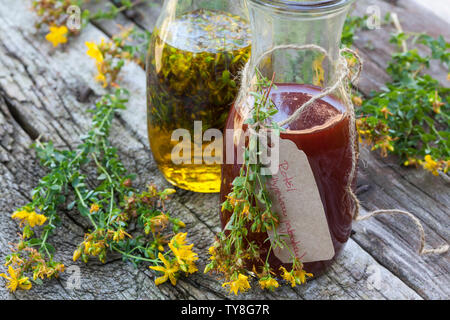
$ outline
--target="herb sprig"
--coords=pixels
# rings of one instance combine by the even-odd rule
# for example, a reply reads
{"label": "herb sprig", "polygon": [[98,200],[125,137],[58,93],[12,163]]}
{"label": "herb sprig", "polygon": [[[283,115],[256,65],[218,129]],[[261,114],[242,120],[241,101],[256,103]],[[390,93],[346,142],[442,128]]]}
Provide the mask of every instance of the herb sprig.
{"label": "herb sprig", "polygon": [[[364,101],[358,111],[359,117],[357,124],[360,136],[364,141],[372,146],[372,150],[381,150],[382,157],[392,153],[398,155],[404,166],[420,166],[436,175],[447,172],[450,165],[450,149],[449,134],[450,89],[442,86],[439,82],[430,75],[425,73],[433,60],[438,61],[448,69],[450,62],[450,44],[445,42],[443,37],[434,38],[426,34],[410,35],[401,32],[391,36],[391,42],[397,44],[400,51],[393,54],[392,59],[388,64],[386,71],[391,78],[391,82],[387,83],[381,92],[373,92],[368,100]],[[424,55],[419,54],[417,44],[423,45],[429,49],[429,53]],[[406,41],[412,37],[413,49],[407,50]]]}
{"label": "herb sprig", "polygon": [[[49,243],[49,238],[60,221],[59,210],[71,197],[73,200],[66,205],[68,210],[74,209],[89,220],[90,226],[82,242],[73,254],[74,262],[80,258],[86,263],[91,256],[97,256],[101,262],[106,262],[107,254],[113,252],[121,254],[124,259],[133,263],[145,262],[151,264],[150,268],[163,273],[162,277],[156,279],[156,283],[160,284],[168,280],[174,285],[181,273],[191,274],[197,271],[195,263],[199,256],[192,251],[193,245],[186,242],[186,234],[178,231],[186,225],[166,211],[165,203],[176,190],[170,189],[159,191],[155,185],[149,185],[147,190],[140,192],[131,185],[135,175],[128,174],[115,149],[108,139],[112,122],[117,111],[125,108],[127,91],[123,89],[117,89],[114,94],[105,95],[96,105],[92,119],[92,125],[87,134],[81,137],[82,142],[73,150],[57,150],[51,142],[36,142],[35,148],[42,165],[51,171],[40,180],[38,185],[32,192],[32,201],[12,214],[12,218],[20,220],[23,228],[20,239],[6,259],[9,274],[0,274],[9,281],[7,285],[14,292],[17,288],[30,289],[32,285],[29,276],[36,283],[41,283],[44,278],[58,277],[64,270],[64,264],[54,261],[55,248]],[[97,169],[96,183],[89,183],[86,172],[92,165]],[[137,223],[137,230],[131,229],[132,222]],[[98,184],[91,188],[88,184]]]}
{"label": "herb sprig", "polygon": [[[214,243],[209,250],[211,262],[205,267],[205,272],[215,271],[222,274],[227,281],[223,285],[236,295],[239,291],[244,292],[251,288],[247,274],[251,274],[259,279],[259,284],[262,289],[274,290],[279,284],[274,276],[278,270],[272,270],[268,260],[271,253],[275,248],[289,248],[282,236],[278,234],[277,229],[279,222],[279,216],[272,208],[272,204],[267,187],[267,180],[272,176],[261,173],[265,168],[261,161],[255,161],[267,146],[252,135],[244,149],[244,162],[237,177],[233,181],[231,191],[222,205],[222,214],[232,213],[223,231],[218,234]],[[278,135],[281,129],[275,122],[268,121],[279,111],[270,98],[270,93],[273,86],[273,79],[270,81],[258,74],[255,91],[250,93],[254,100],[253,107],[250,116],[245,122],[249,130],[254,130],[257,134],[263,130],[271,130]],[[287,271],[284,267],[280,268],[282,278],[286,280],[293,287],[306,282],[306,278],[313,275],[303,270],[303,264],[296,257],[294,253],[290,252],[292,259],[292,271]],[[269,229],[273,234],[265,261],[260,255],[261,249],[257,243],[248,239],[249,232],[265,234]],[[258,273],[256,265],[262,265]]]}

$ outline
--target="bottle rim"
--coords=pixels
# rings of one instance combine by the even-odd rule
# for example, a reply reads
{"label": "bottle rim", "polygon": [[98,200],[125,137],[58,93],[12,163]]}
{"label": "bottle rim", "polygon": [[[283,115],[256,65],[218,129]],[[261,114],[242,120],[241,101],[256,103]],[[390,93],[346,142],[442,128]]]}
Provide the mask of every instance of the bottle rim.
{"label": "bottle rim", "polygon": [[311,1],[300,2],[288,0],[248,0],[248,1],[274,9],[291,11],[296,12],[318,12],[335,10],[346,6],[350,4],[356,0],[333,0]]}

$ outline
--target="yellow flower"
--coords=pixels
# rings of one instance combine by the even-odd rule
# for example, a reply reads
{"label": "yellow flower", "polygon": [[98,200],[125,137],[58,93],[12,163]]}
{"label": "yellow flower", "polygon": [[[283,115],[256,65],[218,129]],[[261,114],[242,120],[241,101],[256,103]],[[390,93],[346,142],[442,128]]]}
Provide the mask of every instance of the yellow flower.
{"label": "yellow flower", "polygon": [[26,223],[31,227],[40,226],[45,223],[47,219],[48,218],[41,214],[38,214],[34,211],[20,210],[22,211],[18,211],[14,212],[11,218],[21,220],[21,225],[22,223]]}
{"label": "yellow flower", "polygon": [[19,276],[19,271],[15,270],[12,266],[9,266],[8,269],[9,276],[4,273],[1,273],[0,276],[4,278],[10,282],[7,284],[7,288],[12,292],[16,291],[17,288],[27,290],[31,289],[32,285],[28,278],[28,277]]}
{"label": "yellow flower", "polygon": [[381,151],[381,156],[383,157],[387,157],[389,151],[393,152],[394,151],[394,147],[391,142],[395,140],[391,137],[389,136],[384,136],[375,142],[375,144],[372,148],[371,150],[374,151],[372,150],[380,149]]}
{"label": "yellow flower", "polygon": [[[98,73],[95,79],[96,81],[101,82],[103,87],[107,87],[108,85],[108,81],[107,83],[105,72],[103,71],[104,65],[105,67],[104,61],[104,57],[102,52],[97,44],[93,42],[85,42],[85,44],[88,48],[86,54],[90,57],[95,60],[97,68]],[[100,46],[102,46],[103,47],[105,43],[103,38]]]}
{"label": "yellow flower", "polygon": [[78,248],[78,249],[74,251],[73,258],[73,260],[74,262],[78,260],[81,255],[81,253],[82,253],[80,248]]}
{"label": "yellow flower", "polygon": [[441,99],[438,94],[438,92],[436,89],[434,99],[431,99],[431,100],[433,107],[433,111],[438,114],[442,113],[441,112],[441,106],[443,106],[446,104],[442,102]]}
{"label": "yellow flower", "polygon": [[426,155],[424,160],[426,161],[421,163],[421,164],[423,167],[425,169],[431,172],[433,175],[438,176],[439,176],[439,172],[438,171],[440,168],[440,166],[438,162],[434,161],[432,157],[430,155]]}
{"label": "yellow flower", "polygon": [[68,28],[65,26],[59,26],[61,27],[55,26],[51,26],[50,29],[50,33],[49,33],[45,36],[46,40],[52,43],[54,47],[56,47],[60,44],[66,43],[67,39],[66,35],[68,32]]}
{"label": "yellow flower", "polygon": [[99,211],[100,208],[98,204],[94,203],[93,203],[90,208],[90,213],[93,214],[91,213]]}
{"label": "yellow flower", "polygon": [[288,272],[284,267],[280,267],[280,270],[283,271],[283,275],[282,273],[281,277],[288,282],[290,282],[292,287],[295,287],[296,285],[295,277],[293,276],[292,272]]}
{"label": "yellow flower", "polygon": [[13,265],[20,266],[25,263],[24,262],[17,254],[12,254],[9,259],[8,258],[4,265],[6,266]]}
{"label": "yellow flower", "polygon": [[170,249],[171,249],[179,264],[181,269],[186,272],[193,273],[197,271],[197,269],[194,262],[199,259],[197,253],[192,251],[193,245],[186,245],[186,237],[187,233],[179,233],[174,236],[171,240],[168,245]]}
{"label": "yellow flower", "polygon": [[84,254],[89,254],[90,250],[92,247],[92,242],[90,241],[85,241],[84,243],[83,241],[84,247]]}
{"label": "yellow flower", "polygon": [[187,235],[187,233],[182,233],[180,232],[173,237],[170,242],[172,245],[181,246],[187,245],[186,239]]}
{"label": "yellow flower", "polygon": [[393,115],[389,110],[387,107],[383,107],[380,111],[384,116],[386,120],[390,114],[391,117]]}
{"label": "yellow flower", "polygon": [[353,95],[352,100],[354,104],[354,105],[359,106],[361,106],[363,102],[362,98],[358,96],[354,96]]}
{"label": "yellow flower", "polygon": [[405,166],[411,166],[416,165],[420,162],[416,159],[412,158],[408,158],[403,164]]}
{"label": "yellow flower", "polygon": [[28,217],[27,219],[30,226],[31,227],[33,227],[37,225],[40,226],[45,223],[45,222],[47,219],[44,215],[40,214],[38,214],[34,211],[30,212]]}
{"label": "yellow flower", "polygon": [[261,289],[265,289],[274,290],[274,289],[279,287],[279,283],[274,278],[270,277],[266,279],[260,279],[259,282]]}
{"label": "yellow flower", "polygon": [[45,264],[43,264],[41,265],[35,269],[33,276],[33,280],[36,280],[38,278],[44,279],[44,275],[47,274],[48,274],[49,270],[47,269],[47,265]]}
{"label": "yellow flower", "polygon": [[217,259],[216,254],[217,256],[217,251],[215,246],[214,245],[212,246],[208,249],[208,251],[211,256],[209,259],[211,260],[215,260]]}
{"label": "yellow flower", "polygon": [[150,269],[164,273],[164,275],[163,276],[156,279],[155,282],[156,286],[166,282],[169,278],[171,283],[175,286],[176,284],[176,277],[178,270],[179,272],[179,267],[177,263],[172,263],[165,259],[164,255],[160,253],[158,255],[159,259],[163,262],[164,266],[151,266],[149,267]]}
{"label": "yellow flower", "polygon": [[158,228],[158,230],[162,230],[166,228],[169,222],[168,216],[164,214],[160,214],[160,215],[153,217],[149,220],[151,229],[154,233]]}
{"label": "yellow flower", "polygon": [[306,277],[313,277],[313,275],[312,273],[308,273],[304,270],[303,269],[301,270],[294,271],[294,276],[298,284],[304,284],[306,281]]}
{"label": "yellow flower", "polygon": [[314,71],[313,80],[313,84],[317,86],[323,86],[324,80],[324,70],[322,64],[325,57],[324,55],[319,55],[313,62],[313,67]]}
{"label": "yellow flower", "polygon": [[250,285],[248,281],[248,277],[242,274],[239,274],[237,279],[236,280],[224,283],[222,286],[223,287],[229,286],[230,288],[230,293],[232,293],[233,292],[236,296],[240,290],[242,293],[250,289]]}
{"label": "yellow flower", "polygon": [[179,226],[179,227],[184,228],[186,227],[185,223],[183,221],[179,220],[175,223]]}
{"label": "yellow flower", "polygon": [[249,214],[250,206],[248,202],[246,202],[242,211],[241,214],[242,215],[244,216]]}
{"label": "yellow flower", "polygon": [[172,194],[176,193],[176,190],[172,188],[169,188],[164,190],[164,194],[168,195],[172,195]]}
{"label": "yellow flower", "polygon": [[99,70],[99,72],[96,77],[95,80],[102,83],[102,85],[105,89],[108,85],[108,82],[107,82],[105,74],[103,74],[100,70],[100,68],[98,68]]}
{"label": "yellow flower", "polygon": [[98,63],[102,63],[104,61],[104,57],[97,44],[93,42],[85,42],[85,44],[88,48],[86,54],[93,59]]}
{"label": "yellow flower", "polygon": [[291,286],[294,287],[298,284],[304,284],[306,281],[306,277],[312,277],[313,275],[312,273],[308,273],[304,270],[297,270],[289,272],[283,267],[279,267],[281,268],[279,269],[283,271],[282,278],[284,279],[288,282],[290,282]]}
{"label": "yellow flower", "polygon": [[127,235],[130,239],[131,238],[133,237],[122,229],[120,229],[115,232],[114,233],[113,237],[113,241],[117,242],[123,240]]}

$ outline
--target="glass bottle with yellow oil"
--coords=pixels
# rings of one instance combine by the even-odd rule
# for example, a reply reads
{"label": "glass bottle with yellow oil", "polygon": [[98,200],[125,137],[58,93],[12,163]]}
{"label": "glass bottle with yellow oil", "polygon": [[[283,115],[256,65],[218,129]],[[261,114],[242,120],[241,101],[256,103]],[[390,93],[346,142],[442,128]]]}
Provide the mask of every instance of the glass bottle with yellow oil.
{"label": "glass bottle with yellow oil", "polygon": [[250,57],[250,29],[247,19],[243,0],[166,0],[152,35],[147,61],[147,73],[148,135],[153,156],[160,170],[168,181],[181,188],[197,192],[220,192],[220,184],[222,149],[221,135],[207,134],[212,130],[223,131],[230,107],[238,90],[241,70]]}

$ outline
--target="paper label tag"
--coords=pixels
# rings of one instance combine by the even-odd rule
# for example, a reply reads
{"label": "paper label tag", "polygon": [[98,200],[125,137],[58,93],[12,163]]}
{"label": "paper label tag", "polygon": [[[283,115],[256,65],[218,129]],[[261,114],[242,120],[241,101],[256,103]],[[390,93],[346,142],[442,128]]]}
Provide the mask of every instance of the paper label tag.
{"label": "paper label tag", "polygon": [[[279,235],[287,235],[282,238],[301,262],[311,262],[331,259],[335,253],[325,213],[316,182],[312,171],[305,153],[297,148],[293,141],[285,139],[279,139],[279,171],[271,177],[267,185],[273,205],[273,211],[279,214],[280,222],[277,231]],[[291,264],[292,260],[289,250],[285,248],[275,248],[274,253],[281,262]],[[268,230],[269,238],[273,241],[273,232]]]}

